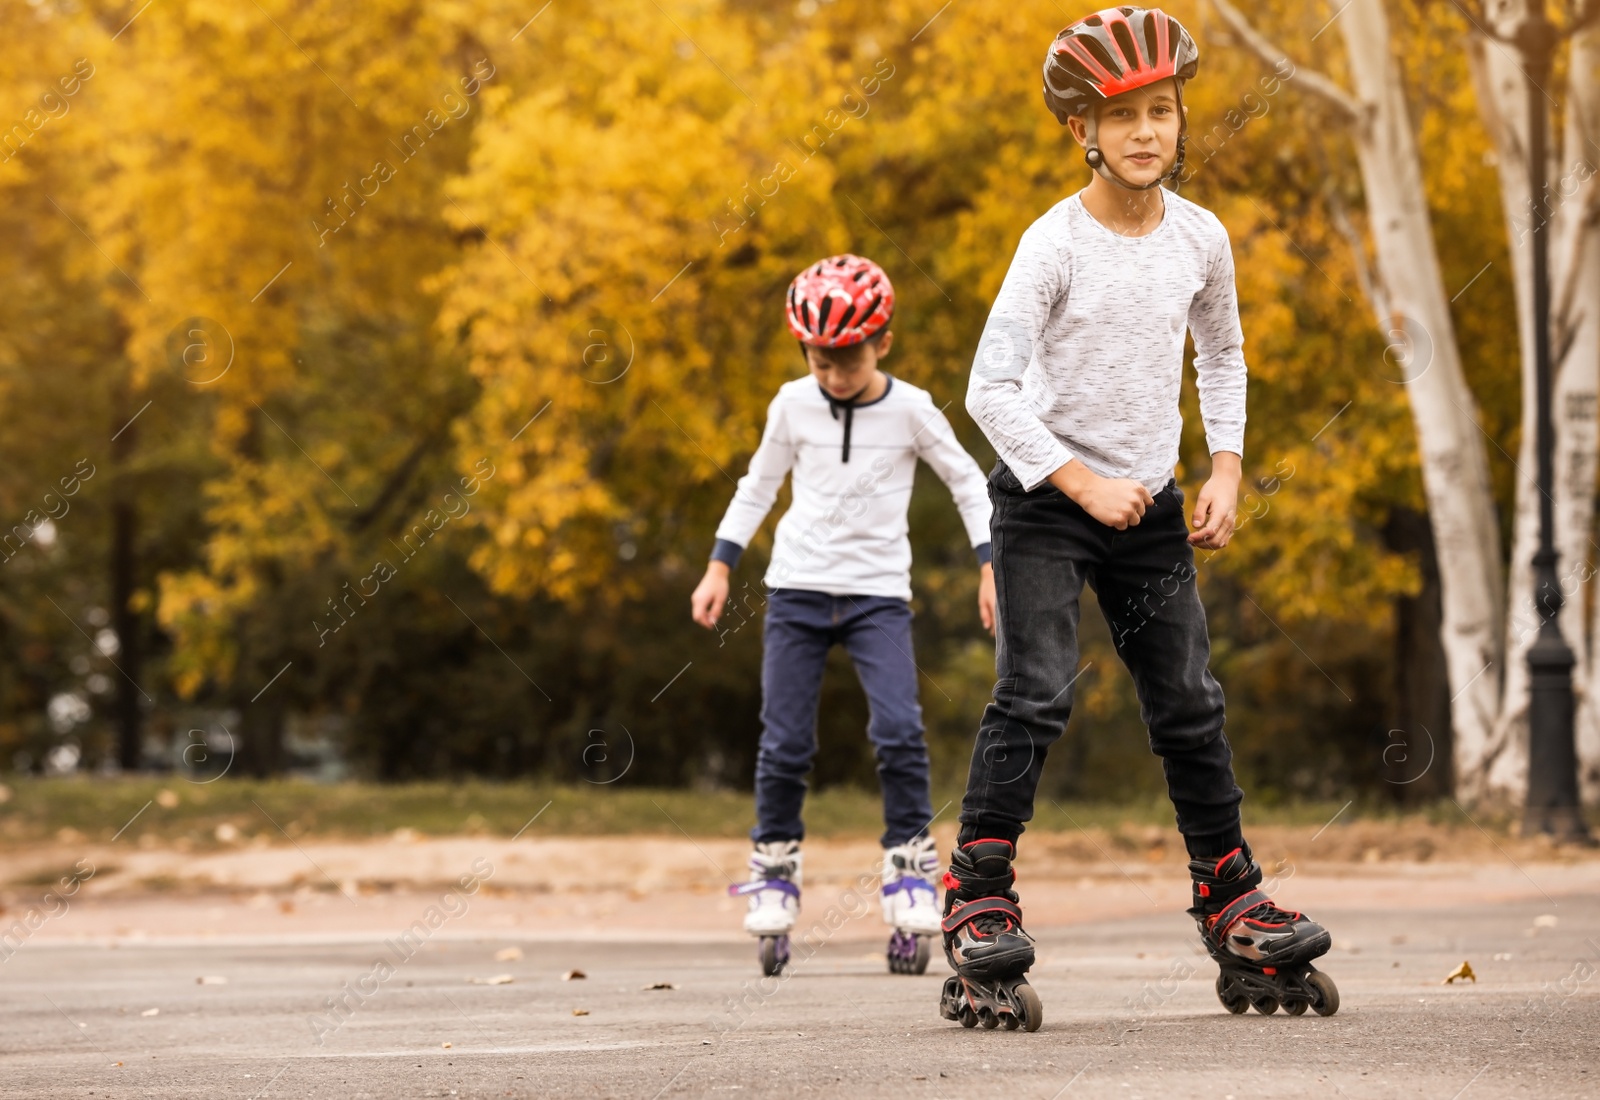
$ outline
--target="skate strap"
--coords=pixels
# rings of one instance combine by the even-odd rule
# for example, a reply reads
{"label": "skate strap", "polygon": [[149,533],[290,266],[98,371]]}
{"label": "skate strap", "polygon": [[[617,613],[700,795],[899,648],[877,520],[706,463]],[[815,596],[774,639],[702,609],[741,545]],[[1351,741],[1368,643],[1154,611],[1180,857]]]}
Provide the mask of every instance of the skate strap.
{"label": "skate strap", "polygon": [[1251,890],[1235,899],[1218,913],[1213,924],[1218,939],[1225,938],[1234,926],[1251,912],[1261,907],[1274,905],[1269,896],[1259,890]]}
{"label": "skate strap", "polygon": [[1012,918],[1020,925],[1022,914],[1017,904],[1005,898],[999,897],[987,897],[955,905],[944,918],[941,923],[942,930],[946,933],[950,933],[978,917],[990,913],[1004,914]]}
{"label": "skate strap", "polygon": [[906,893],[910,894],[920,891],[925,891],[929,894],[936,896],[936,892],[934,886],[926,880],[918,877],[906,876],[894,882],[882,886],[880,890],[881,895],[887,896],[899,893]]}
{"label": "skate strap", "polygon": [[730,885],[727,892],[731,896],[742,896],[766,890],[776,890],[798,899],[800,895],[800,888],[788,880],[780,879],[770,879],[754,881],[742,884]]}

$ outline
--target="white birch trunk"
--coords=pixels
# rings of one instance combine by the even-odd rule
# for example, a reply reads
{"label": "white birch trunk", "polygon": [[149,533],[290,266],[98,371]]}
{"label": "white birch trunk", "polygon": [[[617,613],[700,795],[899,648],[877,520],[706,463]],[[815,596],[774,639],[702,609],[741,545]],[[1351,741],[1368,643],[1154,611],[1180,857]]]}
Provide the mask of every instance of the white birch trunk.
{"label": "white birch trunk", "polygon": [[[1527,653],[1541,626],[1535,601],[1532,557],[1539,543],[1536,438],[1536,366],[1533,359],[1532,274],[1531,232],[1537,220],[1549,218],[1556,439],[1553,486],[1559,583],[1567,597],[1559,625],[1577,659],[1573,686],[1577,695],[1579,741],[1584,750],[1600,733],[1590,702],[1590,646],[1585,627],[1586,580],[1590,577],[1596,440],[1595,390],[1600,377],[1595,348],[1596,318],[1585,301],[1599,301],[1585,265],[1593,252],[1584,216],[1589,176],[1581,152],[1585,135],[1580,115],[1570,112],[1565,134],[1552,143],[1546,174],[1551,183],[1550,197],[1533,197],[1527,182],[1527,83],[1514,49],[1474,33],[1468,47],[1480,110],[1496,149],[1516,301],[1523,384],[1522,427],[1515,485],[1512,550],[1509,565],[1505,665],[1500,712],[1483,758],[1482,795],[1518,804],[1526,792],[1530,687]],[[1513,32],[1527,10],[1526,0],[1504,0],[1490,6],[1490,27],[1502,33]],[[1577,105],[1581,94],[1576,81],[1567,103]],[[1579,151],[1579,161],[1563,154],[1559,150]],[[1582,64],[1582,46],[1573,57]]]}
{"label": "white birch trunk", "polygon": [[[1556,408],[1569,455],[1557,471],[1570,484],[1570,505],[1560,530],[1563,556],[1571,546],[1575,561],[1600,558],[1592,535],[1597,444],[1597,393],[1600,389],[1600,28],[1592,28],[1574,41],[1569,62],[1569,85],[1563,143],[1569,170],[1586,177],[1572,196],[1560,199],[1570,245],[1557,260],[1555,313],[1559,319],[1554,340],[1559,353],[1570,338],[1558,377]],[[1600,663],[1595,656],[1600,632],[1600,600],[1596,600],[1593,625],[1577,668],[1578,708],[1577,732],[1580,790],[1586,801],[1600,801]],[[1574,602],[1579,613],[1584,609],[1581,597]]]}
{"label": "white birch trunk", "polygon": [[[1515,804],[1526,790],[1530,677],[1526,654],[1538,632],[1538,613],[1534,600],[1531,558],[1538,545],[1538,489],[1536,479],[1536,377],[1533,350],[1531,231],[1535,214],[1528,180],[1527,83],[1514,48],[1474,32],[1467,47],[1480,112],[1495,148],[1504,218],[1511,262],[1522,380],[1520,444],[1515,466],[1511,556],[1507,569],[1507,600],[1501,700],[1490,738],[1477,757],[1478,775],[1472,785],[1476,795]],[[1504,0],[1489,4],[1490,28],[1501,33],[1511,33],[1525,16],[1527,0]]]}
{"label": "white birch trunk", "polygon": [[1406,378],[1441,577],[1443,622],[1441,634],[1452,695],[1457,790],[1468,798],[1482,797],[1503,678],[1503,586],[1484,440],[1476,419],[1474,401],[1465,381],[1431,231],[1418,150],[1381,0],[1353,0],[1338,21],[1346,43],[1349,67],[1363,117],[1356,130],[1357,151],[1384,300],[1378,321],[1409,349]]}

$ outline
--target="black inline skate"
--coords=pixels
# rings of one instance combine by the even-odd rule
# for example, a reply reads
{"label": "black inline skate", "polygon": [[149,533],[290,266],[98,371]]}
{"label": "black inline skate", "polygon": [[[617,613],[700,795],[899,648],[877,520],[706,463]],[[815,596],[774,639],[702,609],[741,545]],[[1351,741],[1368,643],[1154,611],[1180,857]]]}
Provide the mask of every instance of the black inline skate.
{"label": "black inline skate", "polygon": [[1292,1016],[1302,1015],[1309,1007],[1322,1017],[1334,1014],[1339,1006],[1339,993],[1333,979],[1310,964],[1331,948],[1330,933],[1300,913],[1279,909],[1261,889],[1262,870],[1244,846],[1218,859],[1202,858],[1190,861],[1194,906],[1188,911],[1195,919],[1207,951],[1220,967],[1215,989],[1223,1006],[1236,1015],[1253,1007],[1260,1014],[1272,1014],[1282,1007]]}
{"label": "black inline skate", "polygon": [[942,934],[947,960],[957,974],[946,981],[941,995],[940,1014],[969,1028],[980,1024],[990,1030],[1003,1024],[1008,1030],[1038,1031],[1043,1019],[1042,1002],[1024,975],[1036,959],[1032,939],[1022,928],[1018,896],[1011,888],[1016,878],[1013,868],[1014,845],[1007,840],[987,839],[968,842],[955,848],[944,882],[946,889]]}

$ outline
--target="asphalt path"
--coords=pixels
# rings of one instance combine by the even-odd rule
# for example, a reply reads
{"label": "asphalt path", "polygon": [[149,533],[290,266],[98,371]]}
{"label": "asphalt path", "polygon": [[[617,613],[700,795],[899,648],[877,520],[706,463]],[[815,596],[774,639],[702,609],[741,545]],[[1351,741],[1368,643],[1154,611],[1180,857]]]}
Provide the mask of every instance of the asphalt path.
{"label": "asphalt path", "polygon": [[[1322,966],[1339,982],[1343,1006],[1333,1017],[1230,1016],[1214,996],[1215,966],[1199,953],[1186,922],[1172,913],[1037,930],[1041,957],[1031,977],[1046,1005],[1039,1033],[966,1030],[936,1015],[944,964],[919,977],[889,975],[874,924],[855,920],[779,980],[761,981],[749,942],[597,942],[575,927],[571,941],[442,930],[408,944],[379,934],[101,943],[29,943],[0,965],[0,1097],[521,1097],[846,1096],[1082,1098],[1419,1097],[1443,1099],[1600,1096],[1600,898],[1579,897],[1394,912],[1347,906],[1317,914],[1335,931],[1335,947]],[[1478,980],[1442,982],[1464,960]]]}

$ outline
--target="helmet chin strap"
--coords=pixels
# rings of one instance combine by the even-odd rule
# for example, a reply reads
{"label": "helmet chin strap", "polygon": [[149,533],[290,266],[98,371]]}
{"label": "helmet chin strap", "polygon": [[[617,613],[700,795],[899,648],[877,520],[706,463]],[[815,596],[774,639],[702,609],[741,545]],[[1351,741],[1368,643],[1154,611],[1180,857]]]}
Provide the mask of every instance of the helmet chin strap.
{"label": "helmet chin strap", "polygon": [[1187,120],[1183,113],[1181,84],[1176,90],[1180,123],[1176,154],[1172,168],[1156,179],[1142,185],[1124,180],[1106,165],[1103,154],[1097,143],[1098,114],[1092,108],[1084,112],[1083,117],[1085,125],[1085,162],[1098,174],[1110,182],[1127,190],[1139,192],[1154,189],[1169,180],[1173,181],[1173,191],[1177,192],[1185,160],[1187,133]]}

